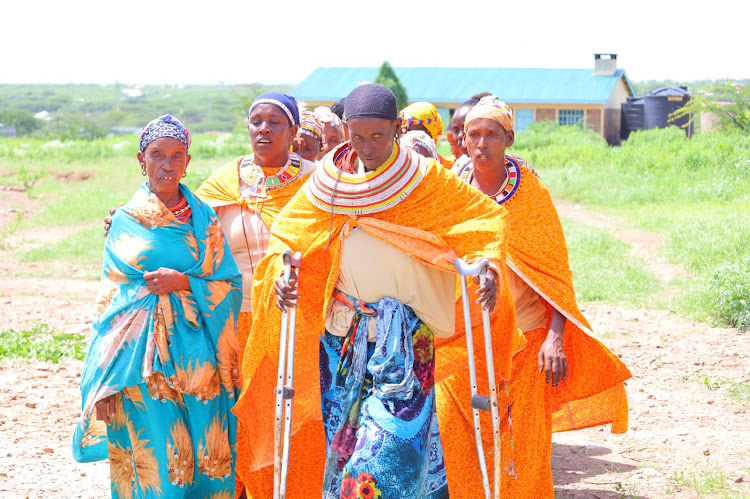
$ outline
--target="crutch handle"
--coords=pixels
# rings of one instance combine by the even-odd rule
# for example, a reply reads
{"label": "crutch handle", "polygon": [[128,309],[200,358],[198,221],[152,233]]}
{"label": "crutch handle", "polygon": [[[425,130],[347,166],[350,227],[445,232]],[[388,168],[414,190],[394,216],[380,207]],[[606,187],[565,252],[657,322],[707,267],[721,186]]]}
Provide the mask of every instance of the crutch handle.
{"label": "crutch handle", "polygon": [[479,261],[473,264],[469,264],[463,260],[459,258],[457,258],[454,263],[456,268],[459,275],[466,276],[475,276],[479,275],[488,268],[490,262],[486,258]]}
{"label": "crutch handle", "polygon": [[284,267],[284,279],[286,284],[288,284],[293,259],[291,249],[285,249],[282,253],[282,259]]}
{"label": "crutch handle", "polygon": [[302,257],[302,253],[300,252],[296,252],[291,258],[291,266],[295,268],[299,268],[301,265]]}
{"label": "crutch handle", "polygon": [[476,409],[489,412],[491,409],[491,401],[490,397],[486,396],[478,395],[473,395],[471,398],[471,406]]}

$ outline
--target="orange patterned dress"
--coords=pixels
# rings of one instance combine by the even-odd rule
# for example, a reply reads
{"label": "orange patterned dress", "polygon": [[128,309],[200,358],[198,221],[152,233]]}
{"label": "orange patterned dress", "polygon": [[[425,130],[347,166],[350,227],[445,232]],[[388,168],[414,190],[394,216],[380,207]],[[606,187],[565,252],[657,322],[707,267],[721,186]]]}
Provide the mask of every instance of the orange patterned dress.
{"label": "orange patterned dress", "polygon": [[[623,382],[632,376],[625,365],[599,341],[594,338],[588,323],[577,307],[563,229],[549,193],[530,165],[518,156],[507,155],[508,182],[495,199],[509,211],[512,229],[506,263],[509,272],[515,273],[544,300],[547,310],[545,327],[524,332],[525,344],[514,344],[512,372],[503,404],[509,409],[502,422],[502,496],[509,498],[554,498],[550,465],[552,432],[573,430],[611,423],[613,434],[627,431],[628,407]],[[475,498],[481,482],[474,443],[467,367],[452,375],[445,375],[457,368],[456,363],[466,364],[465,350],[461,352],[460,343],[454,338],[455,354],[437,366],[436,378],[443,378],[438,387],[438,412],[441,428],[452,427],[443,440],[451,494],[452,498]],[[537,356],[548,332],[553,307],[566,318],[563,347],[569,366],[568,377],[554,389],[545,381],[545,373],[538,373]],[[480,391],[486,390],[486,371],[481,350],[474,349],[480,354],[477,360]],[[461,165],[453,171],[468,182],[471,174],[471,163]],[[489,437],[491,425],[488,417],[483,416],[484,437]],[[492,449],[492,441],[485,439],[485,450]],[[474,320],[482,320],[477,310],[472,313]],[[499,322],[493,318],[493,335]],[[486,460],[492,463],[491,451]]]}

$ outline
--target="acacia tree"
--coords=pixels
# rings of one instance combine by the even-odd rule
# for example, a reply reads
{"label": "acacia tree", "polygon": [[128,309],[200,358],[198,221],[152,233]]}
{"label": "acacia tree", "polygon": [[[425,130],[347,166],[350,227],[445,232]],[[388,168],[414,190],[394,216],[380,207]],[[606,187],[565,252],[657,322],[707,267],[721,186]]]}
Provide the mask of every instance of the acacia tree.
{"label": "acacia tree", "polygon": [[394,70],[388,61],[384,61],[380,68],[374,83],[382,84],[390,89],[394,94],[396,98],[399,110],[403,109],[408,103],[407,91],[397,76]]}
{"label": "acacia tree", "polygon": [[697,113],[703,113],[708,112],[714,114],[719,119],[719,127],[723,130],[740,130],[750,134],[750,86],[743,85],[732,80],[725,83],[714,85],[703,95],[694,94],[687,104],[670,115],[670,118],[676,119],[692,113],[690,120],[686,126],[693,121]]}

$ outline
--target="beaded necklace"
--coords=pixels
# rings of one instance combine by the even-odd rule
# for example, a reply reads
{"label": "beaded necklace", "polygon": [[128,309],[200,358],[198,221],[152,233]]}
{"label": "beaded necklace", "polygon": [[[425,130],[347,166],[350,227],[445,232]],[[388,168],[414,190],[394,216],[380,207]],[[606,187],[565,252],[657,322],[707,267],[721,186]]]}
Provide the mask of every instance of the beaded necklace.
{"label": "beaded necklace", "polygon": [[290,153],[286,164],[276,174],[268,176],[264,173],[260,166],[255,164],[253,155],[249,155],[244,157],[239,166],[240,186],[240,195],[244,198],[264,198],[268,196],[268,191],[284,186],[298,179],[302,168],[302,160],[297,154]]}
{"label": "beaded necklace", "polygon": [[192,215],[192,211],[185,197],[182,195],[180,201],[173,207],[168,208],[179,222],[185,222]]}
{"label": "beaded necklace", "polygon": [[[511,198],[520,185],[519,164],[514,157],[506,156],[505,159],[506,177],[505,181],[498,191],[493,195],[489,196],[499,204],[503,204]],[[458,174],[459,178],[470,184],[473,179],[473,162],[469,161],[460,167]]]}

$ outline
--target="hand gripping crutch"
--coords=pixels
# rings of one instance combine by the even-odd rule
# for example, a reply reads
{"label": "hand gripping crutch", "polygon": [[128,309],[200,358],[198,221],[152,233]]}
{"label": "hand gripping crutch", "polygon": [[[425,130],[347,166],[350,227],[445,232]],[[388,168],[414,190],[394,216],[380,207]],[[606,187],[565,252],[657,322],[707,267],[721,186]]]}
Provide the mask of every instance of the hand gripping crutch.
{"label": "hand gripping crutch", "polygon": [[[500,420],[496,385],[489,311],[482,309],[485,351],[488,375],[489,397],[478,394],[476,376],[474,349],[468,291],[466,282],[467,276],[479,276],[480,286],[485,284],[486,278],[486,272],[489,267],[488,259],[483,259],[471,266],[457,257],[455,264],[460,277],[469,370],[471,389],[471,402],[475,435],[475,440],[485,496],[485,499],[500,499],[501,477],[501,449]],[[479,410],[491,412],[493,433],[494,461],[493,495],[490,495],[488,475],[482,440]]]}
{"label": "hand gripping crutch", "polygon": [[[282,309],[281,323],[279,357],[277,381],[275,392],[276,398],[275,431],[274,488],[274,499],[285,499],[289,459],[289,452],[291,432],[292,408],[292,400],[294,396],[293,381],[295,342],[296,316],[296,308],[291,307]],[[286,249],[282,254],[284,266],[284,282],[288,284],[292,267],[299,269],[301,262],[301,253],[297,252],[293,257],[290,250]],[[284,423],[282,431],[282,418],[284,418]]]}

